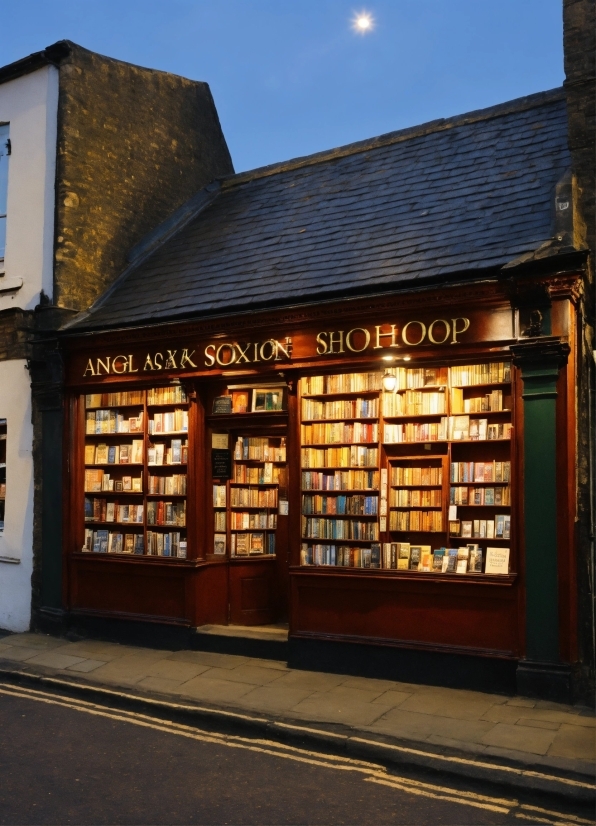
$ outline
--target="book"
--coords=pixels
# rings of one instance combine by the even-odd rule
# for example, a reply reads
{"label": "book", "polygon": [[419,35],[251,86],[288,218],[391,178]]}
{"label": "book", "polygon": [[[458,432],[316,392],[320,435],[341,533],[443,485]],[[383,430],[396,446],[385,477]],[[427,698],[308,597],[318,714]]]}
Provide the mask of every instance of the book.
{"label": "book", "polygon": [[377,543],[372,543],[370,551],[370,567],[375,569],[381,567],[381,546]]}
{"label": "book", "polygon": [[410,564],[409,566],[410,570],[419,570],[421,562],[421,558],[422,550],[420,546],[416,546],[412,545],[410,549]]}
{"label": "book", "polygon": [[108,464],[108,445],[104,444],[98,444],[96,450],[95,464]]}
{"label": "book", "polygon": [[476,545],[469,545],[469,563],[468,570],[472,573],[482,573],[483,561],[483,551]]}
{"label": "book", "polygon": [[232,397],[227,395],[216,397],[213,401],[212,413],[216,415],[228,414],[232,413]]}
{"label": "book", "polygon": [[239,556],[249,555],[249,534],[245,533],[240,533],[235,535],[235,554]]}
{"label": "book", "polygon": [[443,563],[445,560],[445,548],[441,548],[434,551],[432,557],[432,570],[438,572],[443,572]]}
{"label": "book", "polygon": [[420,546],[420,570],[427,572],[430,572],[433,564],[431,546],[425,546]]}
{"label": "book", "polygon": [[447,561],[446,572],[451,573],[455,572],[457,567],[458,559],[458,549],[447,549],[446,553]]}
{"label": "book", "polygon": [[509,574],[509,566],[510,548],[501,548],[487,547],[486,552],[485,574]]}
{"label": "book", "polygon": [[225,555],[226,551],[226,533],[216,533],[214,536],[214,549],[213,553],[217,555]]}
{"label": "book", "polygon": [[250,391],[243,391],[233,391],[231,395],[232,403],[232,413],[246,413],[249,408],[249,397]]}
{"label": "book", "polygon": [[461,521],[461,537],[471,538],[473,534],[472,533],[472,521],[466,520]]}
{"label": "book", "polygon": [[249,550],[250,554],[260,554],[264,552],[264,533],[250,533],[250,543]]}

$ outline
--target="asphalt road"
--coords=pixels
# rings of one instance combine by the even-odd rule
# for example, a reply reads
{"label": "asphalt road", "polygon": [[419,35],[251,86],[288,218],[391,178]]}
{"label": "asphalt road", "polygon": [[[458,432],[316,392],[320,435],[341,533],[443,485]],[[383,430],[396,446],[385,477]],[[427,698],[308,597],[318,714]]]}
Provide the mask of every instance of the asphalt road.
{"label": "asphalt road", "polygon": [[[218,734],[132,712],[113,710],[38,690],[0,685],[0,824],[218,824],[455,824],[568,823],[558,806],[520,804],[510,795],[466,790],[434,779],[402,777],[377,764],[326,755],[270,741]],[[574,818],[574,826],[591,821]]]}

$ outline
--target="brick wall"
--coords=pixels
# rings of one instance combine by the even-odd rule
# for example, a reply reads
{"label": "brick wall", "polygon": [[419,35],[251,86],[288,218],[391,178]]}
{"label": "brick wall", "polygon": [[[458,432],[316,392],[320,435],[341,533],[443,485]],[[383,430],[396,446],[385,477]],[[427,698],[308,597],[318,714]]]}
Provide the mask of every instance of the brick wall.
{"label": "brick wall", "polygon": [[90,52],[70,42],[61,46],[58,135],[56,233],[54,303],[61,308],[85,310],[125,268],[127,251],[207,183],[234,170],[208,85],[169,74],[135,66]]}

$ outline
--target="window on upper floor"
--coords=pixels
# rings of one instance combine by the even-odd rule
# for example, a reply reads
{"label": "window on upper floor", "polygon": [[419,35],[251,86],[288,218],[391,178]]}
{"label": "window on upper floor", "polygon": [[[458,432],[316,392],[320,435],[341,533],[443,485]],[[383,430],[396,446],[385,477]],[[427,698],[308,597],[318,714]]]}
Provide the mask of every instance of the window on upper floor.
{"label": "window on upper floor", "polygon": [[0,125],[0,265],[3,261],[5,255],[6,235],[7,205],[8,175],[8,164],[10,152],[9,124]]}

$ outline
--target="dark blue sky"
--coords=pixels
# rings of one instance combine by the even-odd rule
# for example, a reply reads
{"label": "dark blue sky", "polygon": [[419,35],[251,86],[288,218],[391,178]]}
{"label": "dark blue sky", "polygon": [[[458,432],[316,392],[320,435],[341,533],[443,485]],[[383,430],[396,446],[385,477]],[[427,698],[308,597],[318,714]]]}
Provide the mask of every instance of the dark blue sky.
{"label": "dark blue sky", "polygon": [[[434,119],[459,114],[562,84],[562,0],[377,0],[363,4],[335,0],[0,0],[1,62],[6,64],[66,37],[87,48],[126,61],[209,82],[237,171],[243,170],[337,146]],[[376,20],[375,30],[364,36],[353,33],[350,23],[354,13],[366,8]]]}

